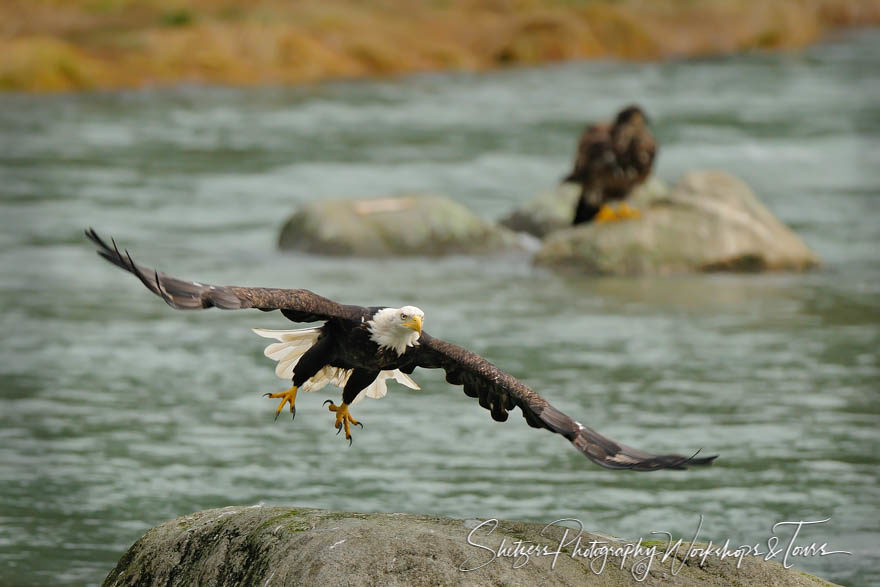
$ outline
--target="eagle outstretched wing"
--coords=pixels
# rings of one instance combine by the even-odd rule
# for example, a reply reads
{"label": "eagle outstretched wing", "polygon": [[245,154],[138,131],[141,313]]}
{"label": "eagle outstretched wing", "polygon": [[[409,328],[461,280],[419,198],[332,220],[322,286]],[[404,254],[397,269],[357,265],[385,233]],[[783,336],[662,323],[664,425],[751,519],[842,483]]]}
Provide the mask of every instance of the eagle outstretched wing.
{"label": "eagle outstretched wing", "polygon": [[[563,436],[592,461],[607,468],[649,471],[667,468],[682,469],[689,465],[708,465],[715,457],[686,457],[678,455],[655,455],[623,445],[601,435],[564,414],[527,386],[475,353],[422,332],[417,346],[406,352],[400,370],[409,375],[416,367],[444,369],[448,383],[463,385],[465,394],[478,399],[481,406],[489,410],[494,420],[506,421],[509,410],[519,407],[530,426],[549,430]],[[337,319],[359,322],[370,317],[375,309],[352,305],[342,305],[304,289],[253,288],[233,286],[217,286],[179,279],[135,263],[127,251],[121,252],[111,239],[111,247],[92,229],[87,229],[85,235],[97,245],[99,255],[121,268],[137,276],[146,287],[175,309],[201,309],[205,308],[279,310],[289,319],[299,322],[310,322]]]}
{"label": "eagle outstretched wing", "polygon": [[529,426],[543,428],[562,435],[590,460],[606,468],[648,471],[668,468],[683,469],[688,465],[709,465],[717,456],[704,457],[672,455],[656,455],[632,448],[605,437],[564,414],[527,386],[480,356],[456,345],[433,337],[423,332],[419,340],[419,346],[409,352],[415,357],[413,364],[400,370],[409,373],[416,367],[445,369],[448,383],[463,386],[464,393],[470,397],[478,398],[481,406],[490,411],[493,419],[497,421],[507,421],[509,410],[519,406]]}
{"label": "eagle outstretched wing", "polygon": [[358,321],[370,312],[361,306],[340,304],[305,289],[256,288],[232,286],[218,286],[179,279],[135,263],[127,251],[121,252],[111,238],[112,246],[108,245],[92,228],[85,230],[86,236],[98,246],[98,254],[115,265],[135,275],[151,291],[173,308],[187,310],[216,307],[223,309],[240,309],[253,308],[265,311],[279,310],[289,319],[296,322],[308,322],[325,321],[333,318]]}

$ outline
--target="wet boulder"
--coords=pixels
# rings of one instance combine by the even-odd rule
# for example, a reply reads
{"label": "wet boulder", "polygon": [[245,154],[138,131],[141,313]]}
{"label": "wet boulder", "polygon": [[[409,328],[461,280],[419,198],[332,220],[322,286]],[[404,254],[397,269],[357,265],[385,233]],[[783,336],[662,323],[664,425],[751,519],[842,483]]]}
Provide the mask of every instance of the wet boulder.
{"label": "wet boulder", "polygon": [[511,231],[484,220],[459,203],[445,197],[424,195],[360,200],[323,200],[310,202],[300,207],[287,221],[281,230],[279,245],[281,249],[342,256],[368,256],[372,257],[414,255],[485,254],[520,249],[521,239]]}
{"label": "wet boulder", "polygon": [[[255,505],[203,511],[170,520],[150,530],[125,553],[104,581],[104,586],[153,585],[459,585],[580,585],[591,583],[632,586],[639,579],[650,585],[750,585],[811,586],[825,583],[815,577],[757,557],[709,556],[701,567],[699,553],[689,554],[690,543],[685,543],[663,560],[668,545],[662,541],[643,542],[640,554],[624,553],[627,546],[639,544],[638,539],[625,540],[556,525],[490,520],[464,520],[409,514],[365,514],[302,508],[266,507]],[[652,560],[647,549],[653,547],[656,553]]]}
{"label": "wet boulder", "polygon": [[548,235],[534,259],[536,265],[593,274],[632,275],[722,271],[806,270],[819,264],[818,258],[795,233],[778,220],[758,199],[745,183],[724,171],[694,171],[684,175],[675,186],[661,189],[662,184],[656,183],[634,194],[630,201],[642,214],[639,218],[600,223],[590,223],[555,231]]}

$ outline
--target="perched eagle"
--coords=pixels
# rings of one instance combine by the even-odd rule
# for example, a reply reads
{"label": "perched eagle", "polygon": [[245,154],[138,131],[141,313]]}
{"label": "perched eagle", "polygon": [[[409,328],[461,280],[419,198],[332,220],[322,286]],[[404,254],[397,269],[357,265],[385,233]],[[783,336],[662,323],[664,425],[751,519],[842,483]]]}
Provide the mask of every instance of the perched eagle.
{"label": "perched eagle", "polygon": [[287,391],[265,395],[282,400],[275,412],[276,417],[287,403],[295,418],[295,401],[298,390],[314,391],[330,383],[343,388],[340,406],[328,400],[330,410],[335,413],[334,427],[351,442],[350,426],[359,424],[350,414],[349,407],[364,396],[380,398],[385,395],[387,379],[392,378],[412,388],[419,388],[409,376],[417,367],[444,369],[448,383],[463,386],[464,394],[477,399],[496,421],[506,421],[509,410],[519,407],[529,426],[547,429],[566,438],[589,459],[607,468],[647,471],[710,464],[715,457],[690,458],[677,455],[655,455],[628,447],[603,436],[560,412],[535,392],[482,357],[453,344],[433,337],[422,330],[424,313],[413,305],[396,308],[342,305],[304,289],[283,289],[209,285],[175,278],[135,263],[127,251],[121,253],[113,240],[111,247],[90,228],[85,235],[97,245],[99,255],[115,265],[135,275],[151,291],[175,309],[200,309],[204,308],[278,310],[293,322],[323,322],[322,326],[298,330],[255,330],[259,335],[278,340],[266,348],[265,355],[279,362],[275,371],[281,378],[293,380]]}
{"label": "perched eagle", "polygon": [[609,202],[625,199],[633,188],[645,181],[650,173],[657,149],[654,138],[647,125],[647,117],[638,106],[633,105],[625,108],[618,113],[613,123],[598,123],[588,127],[580,138],[573,170],[563,181],[581,184],[581,192],[576,209],[573,224],[577,225],[593,220],[604,221],[637,216],[637,212],[624,202],[616,212],[608,206]]}

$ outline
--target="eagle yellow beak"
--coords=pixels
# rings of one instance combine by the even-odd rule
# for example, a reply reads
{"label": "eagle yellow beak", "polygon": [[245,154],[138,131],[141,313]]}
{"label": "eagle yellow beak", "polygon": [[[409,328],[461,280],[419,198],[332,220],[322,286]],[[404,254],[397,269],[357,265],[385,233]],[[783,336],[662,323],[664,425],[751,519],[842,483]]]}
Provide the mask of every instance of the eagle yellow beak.
{"label": "eagle yellow beak", "polygon": [[401,323],[402,325],[411,329],[421,334],[422,330],[422,316],[414,315],[409,321]]}

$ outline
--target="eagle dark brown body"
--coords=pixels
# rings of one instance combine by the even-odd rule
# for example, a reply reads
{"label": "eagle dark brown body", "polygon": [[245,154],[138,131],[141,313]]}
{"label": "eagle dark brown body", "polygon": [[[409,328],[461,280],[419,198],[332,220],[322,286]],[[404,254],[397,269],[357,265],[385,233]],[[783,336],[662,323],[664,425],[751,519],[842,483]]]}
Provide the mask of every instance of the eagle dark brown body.
{"label": "eagle dark brown body", "polygon": [[[151,291],[175,309],[202,309],[207,308],[277,310],[293,322],[325,322],[320,329],[270,332],[315,336],[315,340],[299,359],[293,370],[293,393],[324,366],[352,370],[343,390],[343,403],[337,408],[331,403],[330,409],[337,413],[337,428],[341,430],[341,414],[360,392],[373,382],[379,372],[396,369],[408,376],[418,367],[444,370],[449,383],[463,386],[465,394],[478,400],[496,421],[507,421],[510,410],[519,408],[530,426],[545,429],[563,436],[592,461],[606,468],[648,471],[667,468],[682,469],[687,465],[709,465],[715,457],[686,457],[678,455],[657,455],[634,449],[605,437],[567,416],[526,385],[498,368],[486,359],[454,344],[433,337],[422,331],[419,318],[417,343],[398,353],[394,348],[382,348],[373,341],[368,324],[388,309],[339,304],[305,289],[284,289],[210,285],[176,278],[135,263],[127,252],[120,252],[113,241],[111,247],[90,228],[85,235],[98,246],[99,255],[138,278]],[[351,417],[344,422],[346,435],[350,439],[348,423],[359,424]],[[286,398],[286,393],[269,396]],[[293,400],[289,400],[294,414]]]}
{"label": "eagle dark brown body", "polygon": [[411,349],[401,356],[391,349],[381,347],[372,340],[367,325],[369,318],[381,308],[369,308],[364,314],[362,322],[339,319],[328,320],[321,329],[321,334],[315,343],[301,358],[294,369],[293,386],[301,387],[322,368],[326,365],[343,369],[352,369],[353,373],[343,389],[342,403],[352,404],[359,393],[376,378],[381,371],[409,368],[408,374],[414,369],[415,358],[411,356]]}
{"label": "eagle dark brown body", "polygon": [[563,181],[581,185],[581,192],[576,209],[573,224],[579,224],[593,220],[605,204],[625,199],[634,188],[646,180],[650,173],[657,150],[656,142],[647,125],[647,118],[638,106],[630,106],[620,111],[612,123],[599,123],[588,127],[580,139],[573,169]]}

